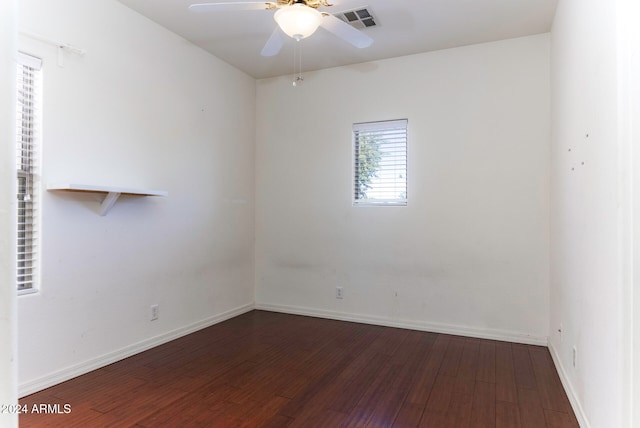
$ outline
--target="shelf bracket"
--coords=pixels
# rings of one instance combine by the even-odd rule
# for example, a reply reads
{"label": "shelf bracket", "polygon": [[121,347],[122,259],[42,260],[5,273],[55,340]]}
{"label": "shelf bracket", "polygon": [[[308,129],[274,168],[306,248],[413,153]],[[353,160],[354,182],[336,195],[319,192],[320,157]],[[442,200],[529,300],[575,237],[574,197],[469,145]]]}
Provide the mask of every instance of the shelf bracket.
{"label": "shelf bracket", "polygon": [[103,201],[101,204],[100,214],[101,216],[105,216],[117,201],[121,194],[120,192],[108,192]]}

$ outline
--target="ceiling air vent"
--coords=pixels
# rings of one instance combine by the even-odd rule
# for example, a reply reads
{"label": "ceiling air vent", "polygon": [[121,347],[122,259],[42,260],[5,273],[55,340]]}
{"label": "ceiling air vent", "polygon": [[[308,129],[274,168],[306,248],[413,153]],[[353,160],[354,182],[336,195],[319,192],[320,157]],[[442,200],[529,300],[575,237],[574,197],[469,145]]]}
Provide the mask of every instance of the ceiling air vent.
{"label": "ceiling air vent", "polygon": [[365,7],[356,9],[337,13],[334,15],[348,24],[359,30],[379,25],[370,8],[368,7]]}

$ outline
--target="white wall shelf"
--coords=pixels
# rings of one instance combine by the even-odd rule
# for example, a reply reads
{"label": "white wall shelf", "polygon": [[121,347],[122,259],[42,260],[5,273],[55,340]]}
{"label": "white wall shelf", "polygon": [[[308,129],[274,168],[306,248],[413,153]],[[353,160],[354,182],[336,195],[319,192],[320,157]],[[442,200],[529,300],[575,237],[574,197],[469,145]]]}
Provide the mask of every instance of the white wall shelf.
{"label": "white wall shelf", "polygon": [[80,192],[99,193],[106,194],[101,204],[100,213],[101,216],[105,216],[113,206],[121,195],[146,196],[168,196],[168,192],[161,190],[137,189],[118,187],[105,186],[82,184],[50,184],[46,186],[48,191],[57,191]]}

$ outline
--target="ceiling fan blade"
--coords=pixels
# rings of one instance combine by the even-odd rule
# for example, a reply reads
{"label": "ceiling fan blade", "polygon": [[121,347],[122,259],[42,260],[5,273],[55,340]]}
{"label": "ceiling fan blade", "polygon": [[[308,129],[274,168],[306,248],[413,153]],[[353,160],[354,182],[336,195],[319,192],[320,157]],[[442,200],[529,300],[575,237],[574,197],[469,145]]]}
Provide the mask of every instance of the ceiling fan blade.
{"label": "ceiling fan blade", "polygon": [[276,8],[277,4],[270,2],[222,2],[218,3],[212,3],[194,4],[190,5],[188,9],[192,12],[200,13],[205,12],[241,11],[244,10],[266,10]]}
{"label": "ceiling fan blade", "polygon": [[320,24],[323,28],[358,48],[365,48],[369,46],[373,43],[373,39],[362,32],[351,26],[340,19],[330,14],[323,13],[323,18]]}
{"label": "ceiling fan blade", "polygon": [[274,31],[266,43],[261,52],[261,56],[269,57],[277,55],[280,51],[284,43],[279,27],[276,26]]}

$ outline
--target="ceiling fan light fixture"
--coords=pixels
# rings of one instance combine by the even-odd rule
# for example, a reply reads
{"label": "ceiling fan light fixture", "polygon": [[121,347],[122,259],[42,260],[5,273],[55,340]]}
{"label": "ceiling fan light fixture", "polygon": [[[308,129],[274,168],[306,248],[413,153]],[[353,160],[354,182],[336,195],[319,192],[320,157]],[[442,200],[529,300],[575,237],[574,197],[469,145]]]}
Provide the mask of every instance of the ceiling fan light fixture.
{"label": "ceiling fan light fixture", "polygon": [[314,33],[320,25],[322,18],[322,14],[315,9],[302,4],[293,4],[293,5],[281,8],[274,13],[274,18],[277,23],[284,33],[293,38],[299,40],[308,37]]}

